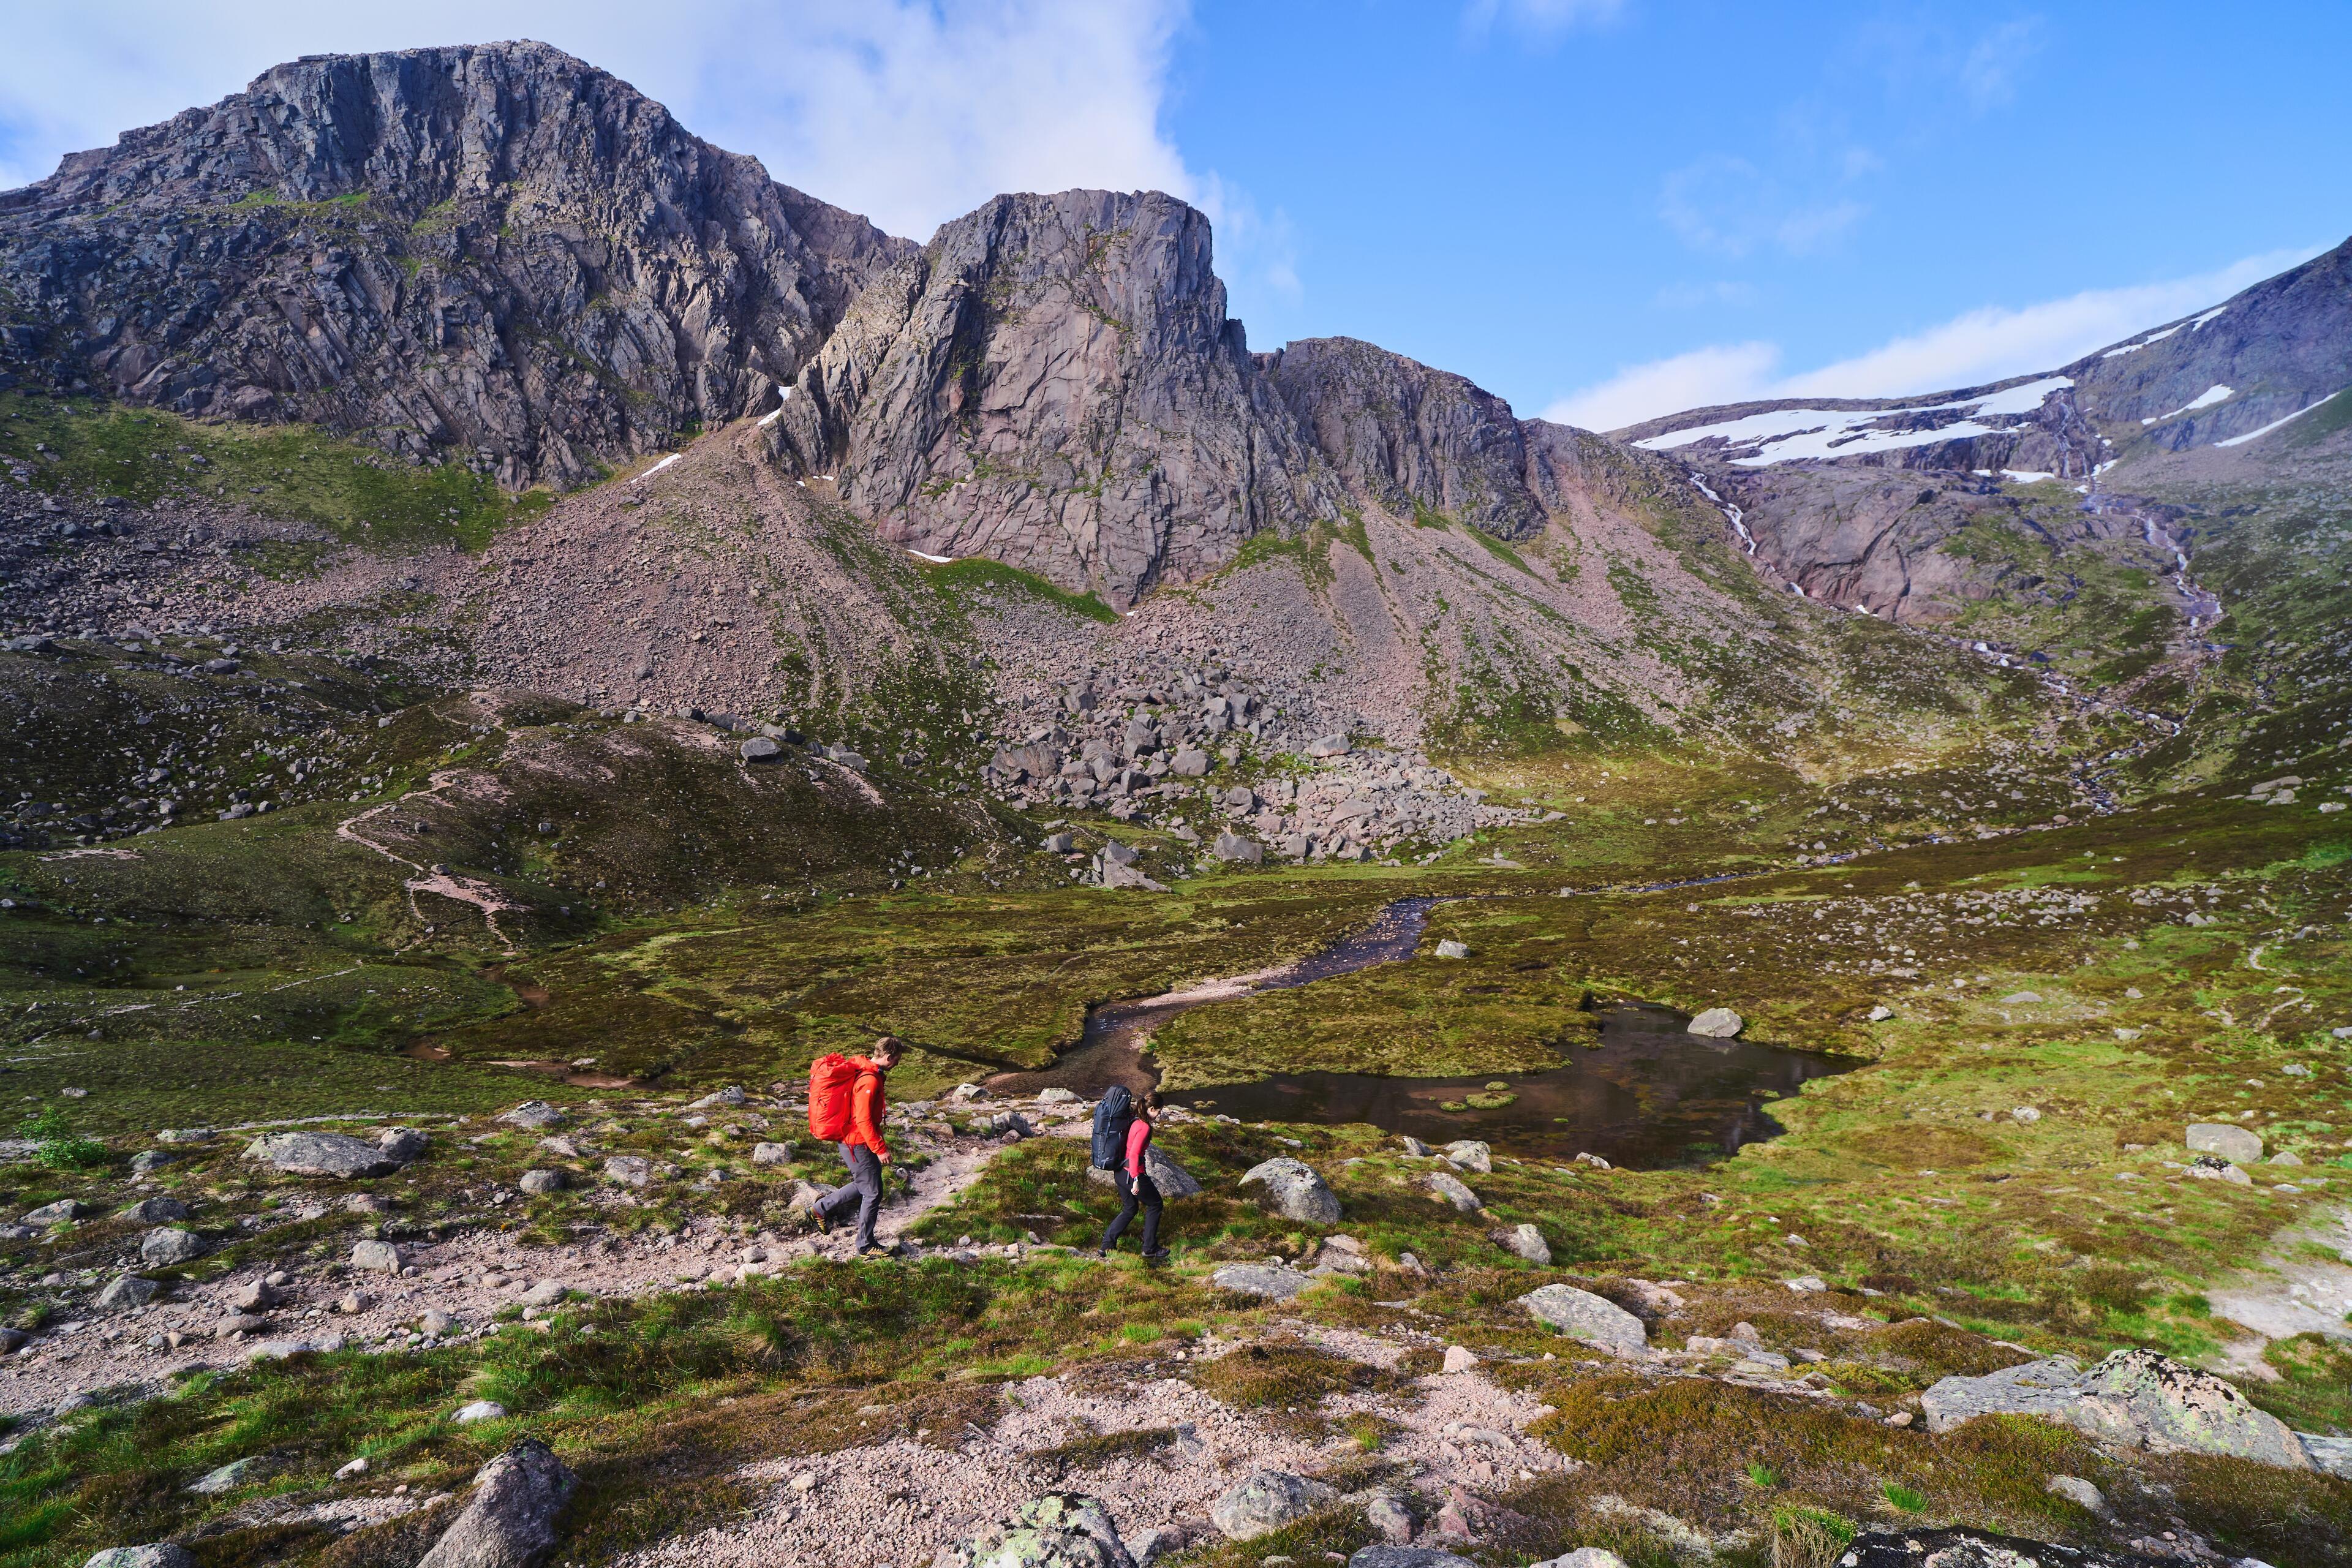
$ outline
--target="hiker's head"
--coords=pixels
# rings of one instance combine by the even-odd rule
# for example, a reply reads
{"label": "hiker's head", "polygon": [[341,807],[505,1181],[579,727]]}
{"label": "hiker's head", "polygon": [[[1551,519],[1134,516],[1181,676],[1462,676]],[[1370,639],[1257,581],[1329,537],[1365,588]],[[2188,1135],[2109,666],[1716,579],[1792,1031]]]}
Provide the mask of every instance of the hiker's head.
{"label": "hiker's head", "polygon": [[1156,1117],[1161,1107],[1161,1099],[1158,1090],[1154,1089],[1144,1091],[1138,1099],[1137,1103],[1148,1117]]}
{"label": "hiker's head", "polygon": [[883,1036],[869,1048],[868,1057],[877,1066],[886,1069],[895,1067],[903,1054],[903,1042],[895,1037]]}

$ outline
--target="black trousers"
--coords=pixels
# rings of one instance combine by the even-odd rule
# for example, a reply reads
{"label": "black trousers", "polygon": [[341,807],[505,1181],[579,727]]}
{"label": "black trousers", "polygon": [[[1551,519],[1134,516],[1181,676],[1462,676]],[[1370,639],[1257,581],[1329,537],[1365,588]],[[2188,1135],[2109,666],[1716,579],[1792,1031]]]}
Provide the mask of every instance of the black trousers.
{"label": "black trousers", "polygon": [[856,1247],[861,1249],[876,1245],[875,1223],[882,1194],[881,1164],[874,1151],[861,1144],[841,1144],[841,1154],[850,1174],[850,1181],[826,1194],[817,1205],[828,1220],[836,1220],[854,1202],[857,1211]]}
{"label": "black trousers", "polygon": [[1147,1255],[1157,1250],[1157,1237],[1163,1207],[1161,1194],[1148,1173],[1131,1179],[1123,1169],[1112,1173],[1122,1199],[1121,1210],[1107,1228],[1100,1242],[1100,1250],[1110,1250],[1126,1231],[1140,1206],[1143,1215],[1142,1250]]}

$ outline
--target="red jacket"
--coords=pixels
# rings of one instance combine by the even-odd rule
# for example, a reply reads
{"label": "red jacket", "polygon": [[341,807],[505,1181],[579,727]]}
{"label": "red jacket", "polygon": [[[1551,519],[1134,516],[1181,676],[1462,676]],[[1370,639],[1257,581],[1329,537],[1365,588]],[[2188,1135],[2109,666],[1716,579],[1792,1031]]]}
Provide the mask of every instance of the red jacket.
{"label": "red jacket", "polygon": [[1152,1135],[1152,1126],[1143,1116],[1137,1116],[1131,1121],[1125,1150],[1125,1167],[1130,1179],[1139,1179],[1146,1173],[1145,1161],[1147,1149]]}
{"label": "red jacket", "polygon": [[881,1130],[886,1117],[883,1068],[867,1058],[849,1058],[851,1064],[858,1070],[851,1093],[851,1126],[843,1146],[862,1145],[883,1156],[889,1152]]}

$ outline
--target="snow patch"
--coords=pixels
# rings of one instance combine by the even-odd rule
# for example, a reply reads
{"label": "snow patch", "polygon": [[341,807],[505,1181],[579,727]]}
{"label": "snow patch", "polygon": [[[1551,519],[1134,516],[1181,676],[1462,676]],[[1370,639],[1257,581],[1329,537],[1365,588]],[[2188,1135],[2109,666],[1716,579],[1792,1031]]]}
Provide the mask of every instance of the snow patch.
{"label": "snow patch", "polygon": [[2000,470],[2001,477],[2013,482],[2021,483],[2033,483],[2052,479],[2057,477],[2054,472],[2032,470],[2005,469]]}
{"label": "snow patch", "polygon": [[2193,319],[2189,324],[2189,330],[2201,330],[2202,326],[2226,311],[2228,305],[2216,306]]}
{"label": "snow patch", "polygon": [[2252,442],[2277,429],[2343,395],[2343,390],[2339,391],[2251,432],[2213,443],[2216,447],[2232,447]]}
{"label": "snow patch", "polygon": [[[1634,444],[1650,450],[1666,450],[1710,438],[1721,438],[1729,448],[1755,448],[1730,460],[1737,466],[1758,467],[1786,461],[1899,449],[2005,432],[2006,427],[1979,423],[1984,418],[2021,416],[2036,411],[2051,394],[2073,386],[2072,378],[2054,375],[1977,397],[1928,405],[1840,411],[1801,407],[1770,411],[1654,436]],[[1883,421],[1945,412],[1956,417],[1933,427],[1909,429],[1876,427]]]}
{"label": "snow patch", "polygon": [[931,554],[910,547],[908,552],[919,559],[934,564],[946,564],[952,563],[956,557]]}
{"label": "snow patch", "polygon": [[635,483],[660,472],[679,460],[683,454],[674,453],[664,458],[630,482]]}
{"label": "snow patch", "polygon": [[2153,419],[2143,419],[2143,425],[2168,420],[2181,415],[2218,405],[2233,395],[2233,388],[2217,383],[2196,398],[2178,408]]}

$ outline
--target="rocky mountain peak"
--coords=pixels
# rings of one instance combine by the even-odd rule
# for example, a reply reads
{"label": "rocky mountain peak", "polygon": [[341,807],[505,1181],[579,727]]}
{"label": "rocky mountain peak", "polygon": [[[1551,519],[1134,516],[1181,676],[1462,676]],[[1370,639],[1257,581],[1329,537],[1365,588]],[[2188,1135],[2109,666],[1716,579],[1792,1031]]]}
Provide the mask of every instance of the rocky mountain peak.
{"label": "rocky mountain peak", "polygon": [[510,483],[577,481],[700,422],[739,416],[796,374],[869,276],[913,247],[771,179],[755,160],[710,147],[629,85],[544,44],[524,42],[306,58],[266,71],[242,92],[67,159],[48,180],[0,196],[0,283],[16,301],[0,370],[196,415],[300,420],[355,433],[419,460],[457,457]]}
{"label": "rocky mountain peak", "polygon": [[1293,422],[1253,362],[1213,270],[1210,224],[1198,210],[1160,192],[1002,195],[940,228],[920,253],[900,260],[868,289],[801,378],[776,430],[777,451],[800,472],[838,474],[839,494],[891,541],[931,555],[986,555],[1127,605],[1158,581],[1193,578],[1230,561],[1249,535],[1334,515],[1334,501],[1312,478]]}

